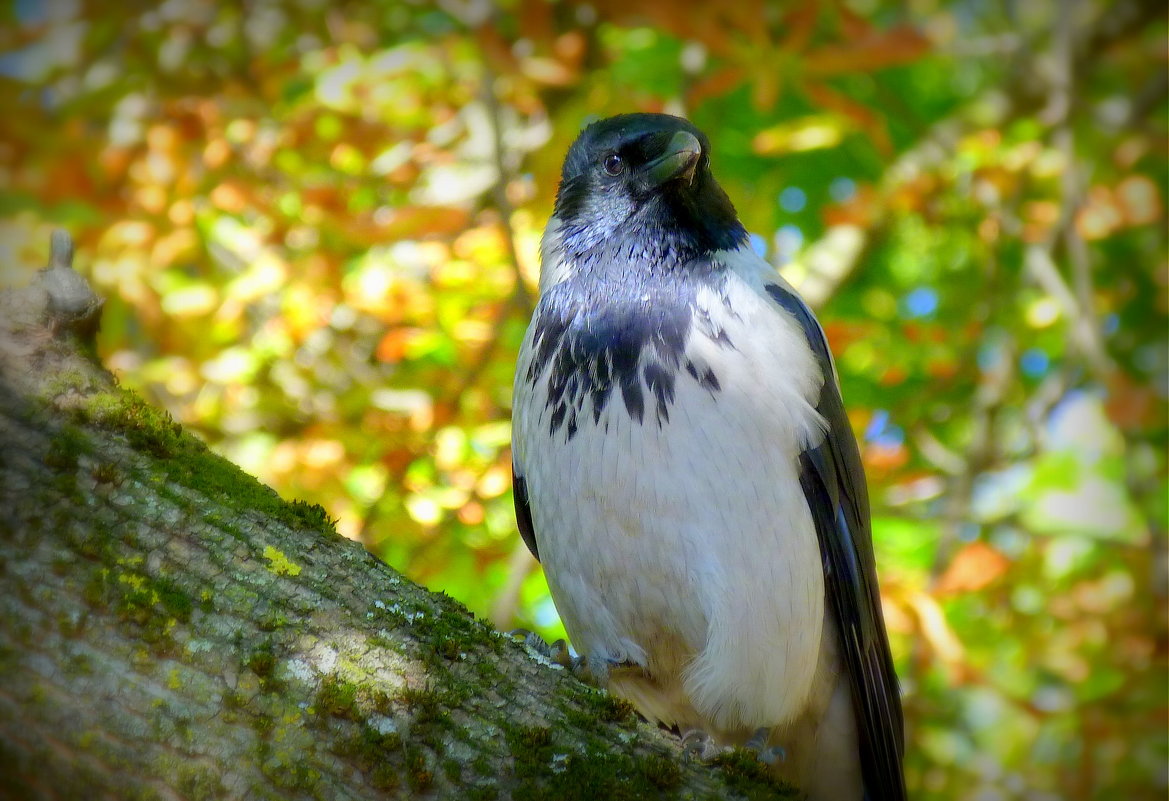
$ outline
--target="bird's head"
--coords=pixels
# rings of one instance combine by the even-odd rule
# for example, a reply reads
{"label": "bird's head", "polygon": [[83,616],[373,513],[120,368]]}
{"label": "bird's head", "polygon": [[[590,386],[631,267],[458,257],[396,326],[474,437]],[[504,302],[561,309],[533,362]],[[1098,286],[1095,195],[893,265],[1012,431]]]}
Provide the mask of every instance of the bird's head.
{"label": "bird's head", "polygon": [[669,115],[641,113],[620,115],[595,122],[584,129],[570,149],[564,163],[553,216],[545,243],[545,255],[576,270],[595,262],[610,263],[614,257],[625,263],[643,260],[659,268],[684,263],[711,251],[738,247],[747,237],[730,201],[710,172],[710,145],[706,136],[687,120]]}

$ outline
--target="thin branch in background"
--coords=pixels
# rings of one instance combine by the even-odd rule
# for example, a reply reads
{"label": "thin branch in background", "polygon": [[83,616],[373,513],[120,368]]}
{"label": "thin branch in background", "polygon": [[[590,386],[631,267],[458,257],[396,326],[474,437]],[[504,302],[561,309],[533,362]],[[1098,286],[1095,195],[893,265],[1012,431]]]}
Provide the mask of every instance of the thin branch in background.
{"label": "thin branch in background", "polygon": [[[507,166],[503,140],[501,109],[494,90],[495,76],[484,57],[480,95],[490,123],[494,164],[497,172],[496,180],[490,190],[490,201],[499,216],[510,266],[514,276],[514,287],[507,299],[497,305],[491,325],[492,335],[476,353],[471,361],[459,374],[452,389],[440,393],[434,405],[434,421],[432,429],[436,429],[449,422],[456,416],[466,394],[475,387],[494,360],[499,350],[508,319],[517,312],[527,318],[534,308],[534,300],[523,277],[512,223],[514,208],[507,196],[507,187],[511,179],[511,172]],[[368,544],[370,532],[380,513],[380,506],[401,480],[402,476],[388,477],[382,492],[366,509],[359,531],[358,541]]]}
{"label": "thin branch in background", "polygon": [[962,475],[968,465],[964,457],[940,441],[924,424],[915,428],[912,433],[912,441],[921,455],[942,472],[952,476]]}
{"label": "thin branch in background", "polygon": [[502,130],[503,126],[500,104],[495,92],[496,77],[484,57],[483,64],[483,76],[480,95],[486,109],[491,129],[494,161],[497,173],[497,178],[491,189],[492,202],[500,218],[508,254],[515,277],[515,285],[512,298],[515,306],[526,314],[530,314],[535,304],[523,278],[512,224],[514,209],[507,195],[507,189],[512,177],[507,165]]}
{"label": "thin branch in background", "polygon": [[493,157],[497,172],[497,178],[490,191],[492,204],[499,216],[509,261],[515,280],[513,291],[506,301],[498,305],[492,325],[493,334],[462,373],[462,377],[446,404],[451,415],[456,413],[463,397],[478,381],[490,364],[498,350],[506,321],[513,313],[518,312],[526,319],[534,310],[534,300],[523,277],[512,222],[514,208],[507,196],[507,187],[511,180],[511,171],[507,168],[503,140],[500,104],[494,92],[495,76],[484,59],[484,71],[481,89],[482,100],[488,113],[493,146]]}
{"label": "thin branch in background", "polygon": [[517,539],[511,555],[508,560],[506,574],[507,578],[494,599],[490,614],[490,620],[500,629],[512,627],[520,602],[520,597],[524,581],[538,564],[523,541]]}
{"label": "thin branch in background", "polygon": [[[1047,258],[1038,258],[1030,253],[1027,264],[1045,284],[1060,296],[1075,340],[1099,378],[1103,380],[1115,369],[1106,352],[1095,310],[1095,293],[1088,251],[1076,225],[1076,218],[1082,204],[1088,176],[1077,158],[1075,136],[1072,124],[1074,114],[1076,25],[1081,6],[1077,0],[1069,0],[1057,17],[1053,46],[1054,68],[1051,80],[1051,100],[1039,117],[1053,126],[1052,143],[1063,157],[1064,169],[1061,179],[1060,219],[1043,246]],[[1055,263],[1054,250],[1061,241],[1072,272],[1070,287],[1064,280]]]}

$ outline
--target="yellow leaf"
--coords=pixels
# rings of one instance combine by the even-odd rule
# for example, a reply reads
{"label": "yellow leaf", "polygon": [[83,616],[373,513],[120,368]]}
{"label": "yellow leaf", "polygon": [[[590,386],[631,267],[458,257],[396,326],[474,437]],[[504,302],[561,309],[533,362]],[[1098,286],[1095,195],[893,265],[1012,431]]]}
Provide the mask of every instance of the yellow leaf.
{"label": "yellow leaf", "polygon": [[802,117],[767,128],[757,133],[752,142],[754,152],[760,155],[778,155],[833,147],[839,144],[845,132],[843,121],[835,115],[822,114]]}

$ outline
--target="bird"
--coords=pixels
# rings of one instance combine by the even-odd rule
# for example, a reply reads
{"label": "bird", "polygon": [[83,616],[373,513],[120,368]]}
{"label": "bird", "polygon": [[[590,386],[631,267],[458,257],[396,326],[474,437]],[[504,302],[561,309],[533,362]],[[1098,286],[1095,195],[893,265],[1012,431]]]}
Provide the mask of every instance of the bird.
{"label": "bird", "polygon": [[652,721],[681,735],[688,750],[708,756],[743,744],[770,756],[778,775],[795,783],[814,801],[898,801],[905,798],[903,712],[881,605],[871,535],[868,493],[859,450],[842,402],[836,370],[823,330],[806,303],[766,260],[756,253],[731,201],[712,174],[710,141],[690,120],[666,114],[628,112],[587,124],[566,153],[553,210],[542,237],[539,295],[517,359],[512,408],[513,496],[521,537],[544,569],[553,600],[571,641],[595,679]]}

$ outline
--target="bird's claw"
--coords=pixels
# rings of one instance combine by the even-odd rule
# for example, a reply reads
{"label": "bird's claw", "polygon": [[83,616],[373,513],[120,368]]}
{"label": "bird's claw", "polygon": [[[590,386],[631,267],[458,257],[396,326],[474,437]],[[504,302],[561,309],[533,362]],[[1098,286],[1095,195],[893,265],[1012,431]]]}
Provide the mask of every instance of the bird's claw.
{"label": "bird's claw", "polygon": [[691,758],[697,759],[702,762],[709,762],[725,750],[719,747],[710,734],[699,729],[688,729],[682,736],[682,745],[684,754]]}
{"label": "bird's claw", "polygon": [[521,628],[517,628],[508,632],[508,636],[535,652],[539,656],[553,664],[567,669],[583,681],[594,684],[598,683],[588,665],[585,657],[573,654],[564,639],[559,639],[550,644],[537,634]]}
{"label": "bird's claw", "polygon": [[772,731],[770,727],[759,727],[743,745],[744,749],[754,753],[757,759],[764,764],[772,765],[786,760],[786,751],[783,747],[778,745],[767,747]]}

